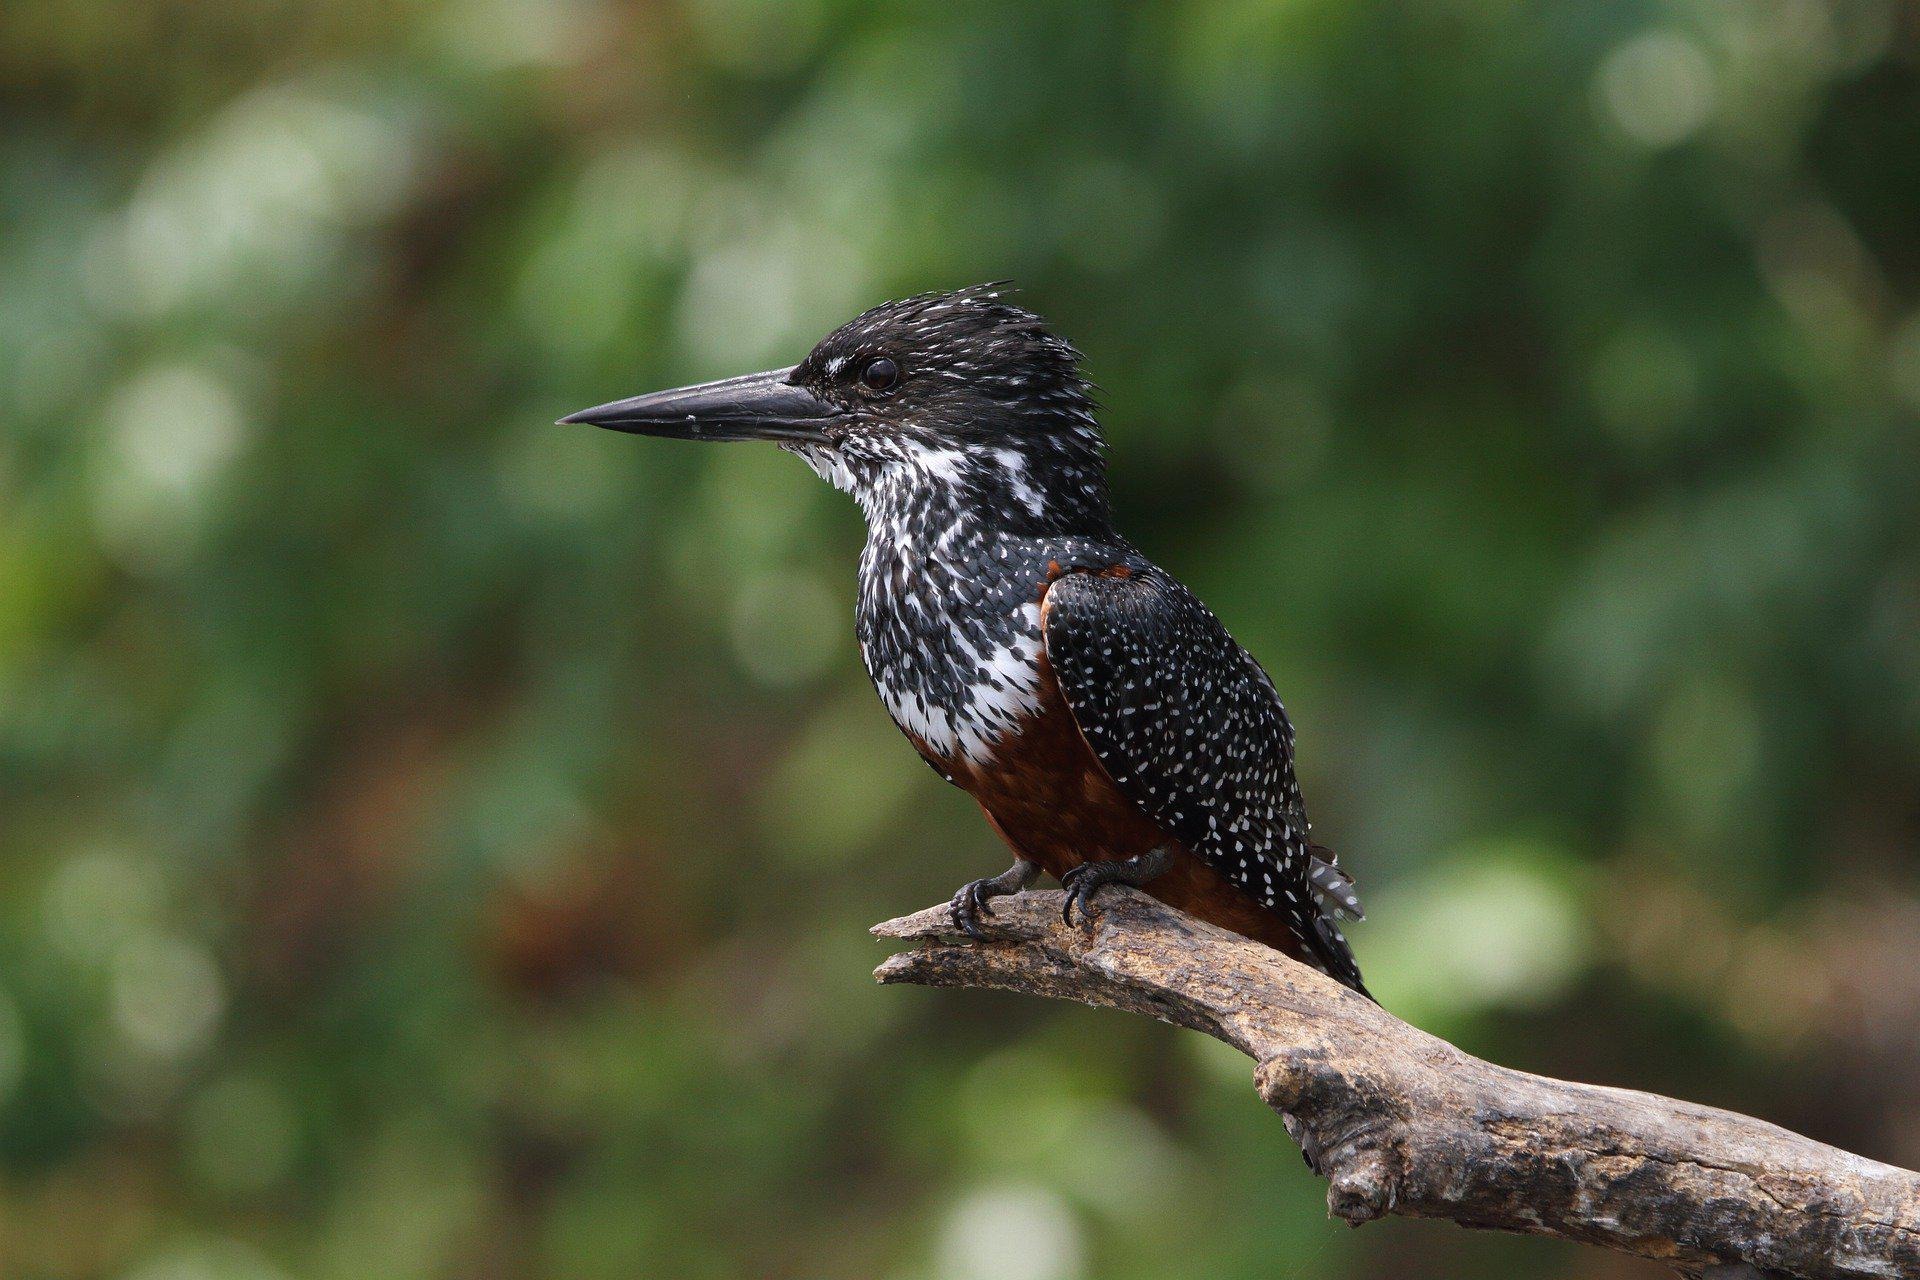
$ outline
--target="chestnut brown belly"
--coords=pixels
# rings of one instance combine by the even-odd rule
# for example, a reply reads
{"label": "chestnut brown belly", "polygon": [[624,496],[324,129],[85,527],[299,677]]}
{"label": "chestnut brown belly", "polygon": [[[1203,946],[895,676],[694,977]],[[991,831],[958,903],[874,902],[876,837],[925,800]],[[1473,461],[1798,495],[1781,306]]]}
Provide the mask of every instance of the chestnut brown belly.
{"label": "chestnut brown belly", "polygon": [[929,756],[979,803],[990,824],[1018,856],[1034,862],[1057,880],[1080,862],[1131,858],[1166,844],[1175,852],[1171,867],[1143,889],[1150,895],[1192,915],[1301,958],[1299,946],[1285,920],[1221,877],[1122,794],[1086,743],[1042,659],[1039,712],[997,743],[992,758],[985,763]]}

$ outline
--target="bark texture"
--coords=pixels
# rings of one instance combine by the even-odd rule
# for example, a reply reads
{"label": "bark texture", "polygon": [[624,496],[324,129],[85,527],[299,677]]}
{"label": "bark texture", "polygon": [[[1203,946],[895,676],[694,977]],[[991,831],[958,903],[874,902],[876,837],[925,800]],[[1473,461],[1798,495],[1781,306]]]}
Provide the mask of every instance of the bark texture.
{"label": "bark texture", "polygon": [[1107,889],[1088,927],[1063,925],[1058,892],[995,899],[984,942],[970,941],[953,928],[945,905],[877,925],[877,936],[917,944],[882,963],[875,975],[880,982],[998,988],[1128,1010],[1213,1035],[1253,1057],[1256,1087],[1329,1184],[1329,1210],[1354,1226],[1389,1213],[1446,1219],[1472,1227],[1560,1237],[1667,1262],[1684,1274],[1726,1280],[1738,1276],[1920,1278],[1920,1175],[1829,1147],[1754,1118],[1645,1093],[1551,1079],[1493,1065],[1419,1030],[1311,969],[1129,890]]}

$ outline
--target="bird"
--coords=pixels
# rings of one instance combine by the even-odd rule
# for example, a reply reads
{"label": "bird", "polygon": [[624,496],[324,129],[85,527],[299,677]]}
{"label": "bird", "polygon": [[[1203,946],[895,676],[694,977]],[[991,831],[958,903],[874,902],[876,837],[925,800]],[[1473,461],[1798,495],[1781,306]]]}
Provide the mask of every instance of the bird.
{"label": "bird", "polygon": [[615,400],[559,420],[681,440],[773,442],[856,502],[865,519],[854,620],[860,654],[886,712],[940,777],[968,792],[1015,857],[1007,871],[962,885],[948,905],[956,929],[980,939],[994,899],[1032,888],[1043,871],[1062,883],[1066,924],[1091,919],[1101,888],[1120,883],[1303,962],[1372,1000],[1339,920],[1364,917],[1352,879],[1312,836],[1294,765],[1295,730],[1270,677],[1191,590],[1145,556],[1116,529],[1107,480],[1107,445],[1080,352],[998,283],[916,295],[874,306],[826,336],[795,366]]}

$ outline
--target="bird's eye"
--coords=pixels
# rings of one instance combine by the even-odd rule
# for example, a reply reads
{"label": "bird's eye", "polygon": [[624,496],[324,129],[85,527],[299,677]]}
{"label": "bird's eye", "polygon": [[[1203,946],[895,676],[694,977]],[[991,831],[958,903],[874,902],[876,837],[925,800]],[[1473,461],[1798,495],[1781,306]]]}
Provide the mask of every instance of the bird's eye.
{"label": "bird's eye", "polygon": [[899,370],[895,361],[887,357],[881,356],[868,360],[860,370],[860,381],[868,389],[875,392],[885,392],[894,388],[899,382]]}

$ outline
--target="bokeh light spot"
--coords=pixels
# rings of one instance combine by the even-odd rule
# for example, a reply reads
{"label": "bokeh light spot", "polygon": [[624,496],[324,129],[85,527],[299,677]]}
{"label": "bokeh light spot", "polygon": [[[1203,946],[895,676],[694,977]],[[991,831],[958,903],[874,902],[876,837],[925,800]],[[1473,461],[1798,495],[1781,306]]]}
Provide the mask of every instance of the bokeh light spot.
{"label": "bokeh light spot", "polygon": [[224,988],[212,958],[204,949],[181,938],[146,933],[124,943],[114,958],[111,986],[114,1025],[135,1047],[163,1058],[178,1058],[201,1045],[211,1033],[225,1003]]}
{"label": "bokeh light spot", "polygon": [[1059,1196],[1043,1186],[1025,1184],[998,1184],[977,1188],[965,1194],[950,1212],[940,1238],[937,1274],[944,1280],[1075,1280],[1084,1274],[1084,1247],[1081,1230],[1071,1210]]}
{"label": "bokeh light spot", "polygon": [[1654,30],[1637,35],[1610,52],[1600,66],[1596,90],[1609,118],[1629,137],[1649,147],[1667,147],[1686,140],[1701,128],[1711,114],[1715,98],[1714,70],[1697,41],[1675,30]]}
{"label": "bokeh light spot", "polygon": [[848,621],[834,596],[817,577],[799,569],[757,574],[745,580],[735,594],[730,633],[735,656],[743,668],[759,683],[773,687],[793,686],[820,678],[830,661],[849,648],[842,640]]}

